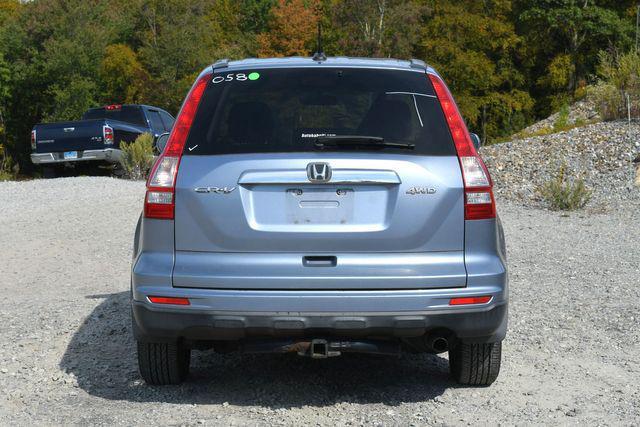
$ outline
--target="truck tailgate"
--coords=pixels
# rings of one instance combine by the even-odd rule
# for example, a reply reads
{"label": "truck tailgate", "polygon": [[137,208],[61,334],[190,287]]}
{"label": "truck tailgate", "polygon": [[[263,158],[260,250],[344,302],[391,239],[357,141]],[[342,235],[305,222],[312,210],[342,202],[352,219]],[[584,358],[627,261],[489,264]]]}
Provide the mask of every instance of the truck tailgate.
{"label": "truck tailgate", "polygon": [[105,147],[103,141],[103,130],[104,120],[86,120],[80,121],[59,122],[47,124],[39,124],[35,126],[36,136],[36,153],[42,153],[102,149]]}

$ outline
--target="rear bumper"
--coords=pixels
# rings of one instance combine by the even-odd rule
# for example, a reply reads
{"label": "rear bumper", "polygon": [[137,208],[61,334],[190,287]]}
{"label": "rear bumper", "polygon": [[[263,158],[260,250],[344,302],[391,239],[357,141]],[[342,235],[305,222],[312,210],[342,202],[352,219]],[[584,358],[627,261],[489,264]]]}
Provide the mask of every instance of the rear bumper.
{"label": "rear bumper", "polygon": [[[434,286],[427,288],[374,289],[381,274],[367,276],[358,289],[353,289],[352,281],[355,271],[345,275],[343,289],[309,289],[304,286],[316,279],[319,269],[313,268],[304,276],[298,274],[298,289],[288,289],[284,280],[270,284],[271,289],[222,289],[214,286],[224,278],[225,263],[217,263],[218,276],[210,280],[210,289],[174,286],[175,262],[174,227],[171,221],[144,219],[139,222],[136,233],[131,281],[132,293],[133,330],[138,340],[169,341],[180,339],[197,340],[236,340],[252,337],[371,337],[418,337],[443,328],[464,342],[497,342],[505,338],[507,325],[508,279],[501,228],[496,220],[473,221],[466,225],[467,240],[465,247],[466,287]],[[149,296],[181,297],[190,299],[190,306],[174,306],[151,304]],[[492,296],[488,303],[480,305],[449,306],[452,297]],[[235,265],[235,273],[251,277],[245,265]],[[270,274],[262,274],[263,281]]]}
{"label": "rear bumper", "polygon": [[[171,341],[179,339],[198,340],[236,340],[253,337],[315,337],[320,336],[405,338],[422,336],[434,330],[447,330],[461,340],[469,342],[495,342],[504,339],[507,326],[507,303],[500,288],[484,289],[483,295],[492,295],[493,299],[489,303],[476,306],[449,306],[448,301],[453,296],[472,296],[468,289],[410,291],[301,292],[270,291],[266,292],[244,291],[207,291],[210,295],[204,300],[191,293],[191,306],[165,306],[153,304],[146,300],[132,302],[134,334],[138,340]],[[245,308],[264,307],[271,311],[250,311]],[[330,307],[341,311],[323,312]],[[279,307],[288,307],[287,311],[279,311]],[[472,293],[478,295],[477,289]]]}
{"label": "rear bumper", "polygon": [[31,161],[35,164],[50,164],[74,162],[87,161],[106,161],[112,163],[120,162],[122,155],[122,150],[109,148],[107,149],[78,151],[78,159],[64,159],[63,153],[56,152],[46,153],[35,153],[31,154]]}

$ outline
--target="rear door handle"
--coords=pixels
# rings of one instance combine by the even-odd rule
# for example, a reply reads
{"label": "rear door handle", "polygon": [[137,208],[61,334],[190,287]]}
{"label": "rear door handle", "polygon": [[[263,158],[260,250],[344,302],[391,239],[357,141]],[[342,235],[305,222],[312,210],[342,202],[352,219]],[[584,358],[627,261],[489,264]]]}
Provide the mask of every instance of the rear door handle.
{"label": "rear door handle", "polygon": [[306,267],[335,267],[337,264],[337,256],[304,256],[303,259],[303,265]]}

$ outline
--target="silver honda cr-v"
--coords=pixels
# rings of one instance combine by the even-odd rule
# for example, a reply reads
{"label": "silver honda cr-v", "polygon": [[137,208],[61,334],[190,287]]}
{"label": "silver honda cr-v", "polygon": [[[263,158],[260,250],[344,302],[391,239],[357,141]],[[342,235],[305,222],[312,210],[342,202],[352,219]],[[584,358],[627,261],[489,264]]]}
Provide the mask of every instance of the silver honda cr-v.
{"label": "silver honda cr-v", "polygon": [[166,384],[182,382],[188,372],[191,348],[227,351],[295,353],[316,359],[353,352],[397,355],[403,352],[449,353],[451,375],[461,384],[489,385],[497,378],[507,325],[507,279],[504,238],[496,212],[490,176],[477,151],[477,137],[469,133],[447,86],[434,70],[420,61],[337,58],[285,58],[218,62],[201,73],[185,100],[174,127],[148,179],[143,214],[136,229],[132,275],[132,309],[140,372],[148,384]]}

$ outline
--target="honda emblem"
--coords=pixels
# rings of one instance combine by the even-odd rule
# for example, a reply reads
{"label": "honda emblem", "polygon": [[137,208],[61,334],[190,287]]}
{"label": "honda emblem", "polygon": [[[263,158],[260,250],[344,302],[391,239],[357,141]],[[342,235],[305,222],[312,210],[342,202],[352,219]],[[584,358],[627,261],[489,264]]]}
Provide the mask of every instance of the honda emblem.
{"label": "honda emblem", "polygon": [[331,168],[328,163],[310,163],[307,167],[307,174],[309,181],[314,182],[329,182],[331,178],[332,174]]}

